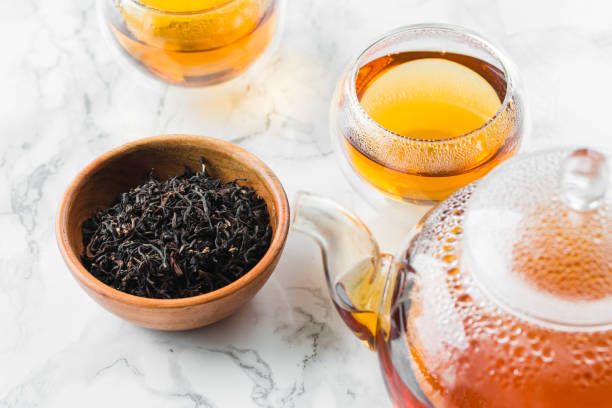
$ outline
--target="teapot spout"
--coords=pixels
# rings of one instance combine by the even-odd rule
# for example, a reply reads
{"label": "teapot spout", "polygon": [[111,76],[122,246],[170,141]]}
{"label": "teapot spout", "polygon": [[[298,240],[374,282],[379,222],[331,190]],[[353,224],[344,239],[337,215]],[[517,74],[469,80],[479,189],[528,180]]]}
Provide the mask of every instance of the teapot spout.
{"label": "teapot spout", "polygon": [[380,253],[378,245],[366,225],[352,213],[337,203],[327,198],[310,193],[300,192],[295,201],[294,210],[293,229],[308,235],[318,243],[322,251],[326,282],[333,302],[340,315],[355,335],[371,349],[374,350],[379,329],[381,313],[385,313],[384,301],[388,278],[397,268],[392,267],[393,260],[391,256]]}

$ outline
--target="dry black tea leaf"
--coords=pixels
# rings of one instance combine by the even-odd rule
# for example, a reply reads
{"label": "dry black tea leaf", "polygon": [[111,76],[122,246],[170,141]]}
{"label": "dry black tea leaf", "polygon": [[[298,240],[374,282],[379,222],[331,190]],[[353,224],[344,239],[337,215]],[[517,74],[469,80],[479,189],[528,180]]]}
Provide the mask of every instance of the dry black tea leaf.
{"label": "dry black tea leaf", "polygon": [[81,259],[84,265],[97,279],[114,288],[133,295],[152,298],[181,298],[207,293],[218,289],[240,278],[260,260],[269,248],[272,232],[265,202],[253,189],[239,184],[237,180],[226,183],[207,175],[202,161],[202,171],[193,173],[187,166],[184,173],[162,182],[156,179],[152,170],[146,182],[119,196],[116,204],[105,210],[97,212],[82,224],[83,240],[85,249]]}

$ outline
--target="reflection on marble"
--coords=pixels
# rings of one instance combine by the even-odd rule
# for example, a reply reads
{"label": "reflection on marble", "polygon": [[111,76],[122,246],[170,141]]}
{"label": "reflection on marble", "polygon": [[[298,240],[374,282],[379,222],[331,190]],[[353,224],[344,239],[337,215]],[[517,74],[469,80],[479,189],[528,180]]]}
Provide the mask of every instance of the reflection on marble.
{"label": "reflection on marble", "polygon": [[256,298],[234,316],[213,326],[185,333],[160,333],[135,327],[108,314],[89,299],[70,276],[57,251],[53,232],[54,214],[63,191],[76,172],[101,153],[130,140],[161,133],[191,133],[209,135],[234,141],[264,159],[277,173],[291,197],[299,188],[329,195],[359,212],[388,251],[395,251],[405,231],[366,205],[347,185],[334,161],[328,139],[328,109],[332,91],[345,63],[378,35],[400,25],[430,21],[454,23],[473,28],[508,50],[521,72],[532,114],[533,132],[526,146],[530,149],[558,144],[597,144],[612,147],[607,121],[612,84],[612,27],[609,23],[612,7],[605,2],[468,0],[299,1],[289,0],[283,36],[276,52],[254,70],[232,82],[207,89],[185,89],[148,85],[121,67],[101,37],[93,0],[6,1],[0,5],[0,38],[3,54],[0,72],[2,119],[0,126],[0,229],[3,233],[0,250],[0,408],[89,406],[238,407],[364,407],[389,405],[375,355],[364,348],[343,326],[326,295],[319,251],[306,237],[291,235],[277,271]]}

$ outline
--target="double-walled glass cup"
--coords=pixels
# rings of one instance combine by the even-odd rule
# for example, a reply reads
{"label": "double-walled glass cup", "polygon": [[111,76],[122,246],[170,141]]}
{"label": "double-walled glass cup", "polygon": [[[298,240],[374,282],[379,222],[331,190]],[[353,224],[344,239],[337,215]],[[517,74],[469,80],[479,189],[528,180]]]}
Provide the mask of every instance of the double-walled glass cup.
{"label": "double-walled glass cup", "polygon": [[[436,24],[425,24],[404,27],[388,33],[368,47],[349,67],[343,76],[332,100],[331,113],[332,141],[348,178],[361,193],[367,195],[376,194],[372,188],[396,200],[417,203],[438,202],[459,188],[483,176],[497,165],[517,152],[526,126],[525,109],[515,68],[503,52],[475,33],[460,27]],[[367,101],[373,111],[399,101],[406,104],[382,112],[396,127],[412,129],[403,134],[378,122],[366,110],[364,102],[369,93],[379,93]],[[481,123],[471,128],[466,117],[475,113],[481,115]],[[469,126],[455,135],[454,132],[462,126]]]}
{"label": "double-walled glass cup", "polygon": [[277,27],[282,0],[204,0],[180,3],[170,0],[98,0],[101,10],[102,22],[108,29],[112,41],[126,58],[129,64],[150,75],[176,85],[189,86],[206,86],[226,81],[242,73],[261,57],[274,38]]}

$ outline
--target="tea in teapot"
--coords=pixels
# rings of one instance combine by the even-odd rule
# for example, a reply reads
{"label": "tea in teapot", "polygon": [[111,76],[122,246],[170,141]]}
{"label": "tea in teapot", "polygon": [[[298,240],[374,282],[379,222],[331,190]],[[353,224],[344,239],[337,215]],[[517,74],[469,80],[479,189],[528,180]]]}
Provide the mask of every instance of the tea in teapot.
{"label": "tea in teapot", "polygon": [[377,350],[390,394],[397,407],[423,406],[448,407],[612,407],[612,192],[606,156],[593,150],[581,149],[574,151],[560,150],[523,156],[504,163],[481,181],[468,185],[431,210],[415,228],[397,257],[381,254],[369,231],[354,215],[326,198],[304,194],[297,201],[294,229],[314,235],[325,253],[326,273],[332,298],[346,321],[361,339]]}

